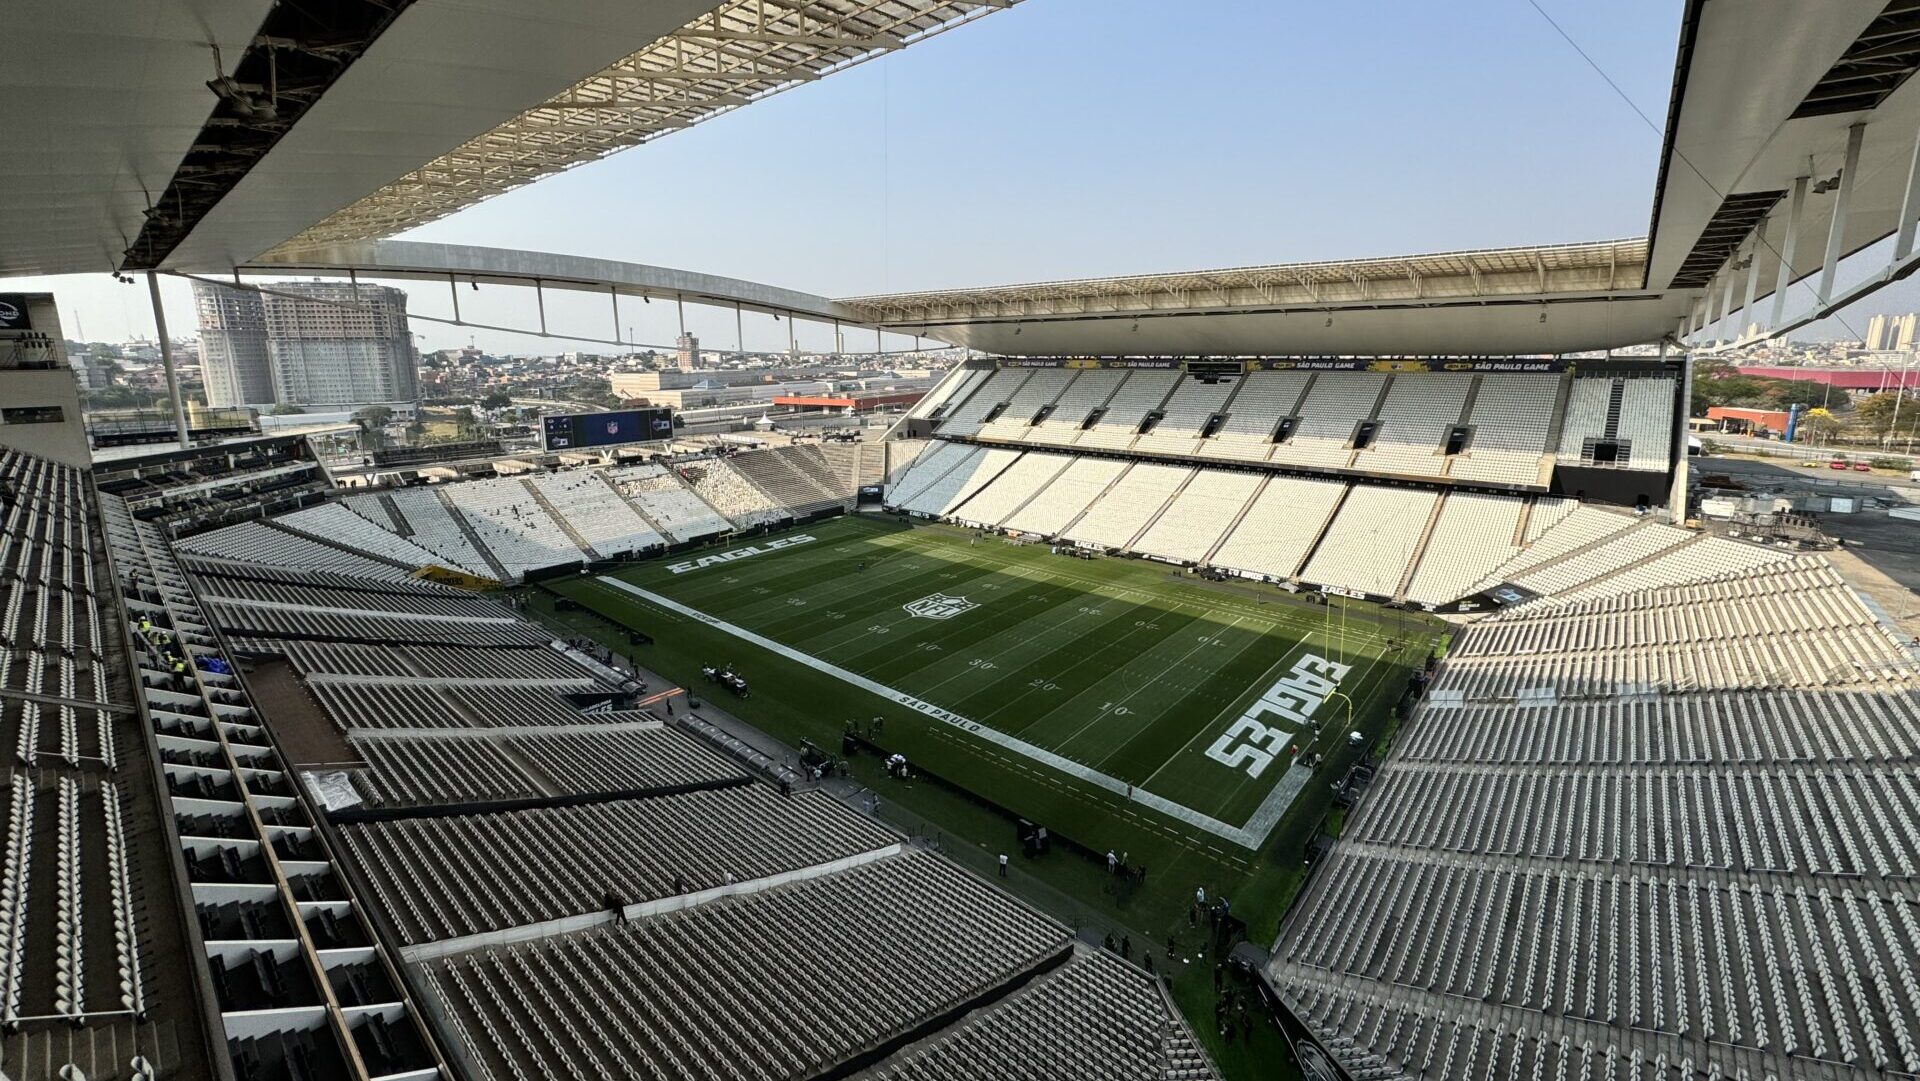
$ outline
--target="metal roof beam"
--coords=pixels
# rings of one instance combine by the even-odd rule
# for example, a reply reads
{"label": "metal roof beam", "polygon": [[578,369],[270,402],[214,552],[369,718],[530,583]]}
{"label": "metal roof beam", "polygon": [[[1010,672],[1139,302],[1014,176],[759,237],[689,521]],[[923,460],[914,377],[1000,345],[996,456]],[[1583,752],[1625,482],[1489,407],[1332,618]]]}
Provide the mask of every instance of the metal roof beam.
{"label": "metal roof beam", "polygon": [[905,42],[891,35],[877,34],[854,38],[814,34],[798,34],[761,30],[744,31],[714,30],[695,27],[682,30],[668,36],[681,40],[735,42],[807,46],[830,49],[885,50],[897,50],[905,47]]}

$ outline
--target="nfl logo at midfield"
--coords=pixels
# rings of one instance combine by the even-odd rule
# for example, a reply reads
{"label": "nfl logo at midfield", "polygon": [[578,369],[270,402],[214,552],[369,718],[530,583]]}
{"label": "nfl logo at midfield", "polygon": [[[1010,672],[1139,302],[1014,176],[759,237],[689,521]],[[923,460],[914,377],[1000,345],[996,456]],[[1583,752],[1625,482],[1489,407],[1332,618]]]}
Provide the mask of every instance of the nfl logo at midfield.
{"label": "nfl logo at midfield", "polygon": [[972,602],[963,596],[950,596],[940,592],[902,605],[903,609],[915,617],[942,620],[961,614],[978,606],[976,602]]}

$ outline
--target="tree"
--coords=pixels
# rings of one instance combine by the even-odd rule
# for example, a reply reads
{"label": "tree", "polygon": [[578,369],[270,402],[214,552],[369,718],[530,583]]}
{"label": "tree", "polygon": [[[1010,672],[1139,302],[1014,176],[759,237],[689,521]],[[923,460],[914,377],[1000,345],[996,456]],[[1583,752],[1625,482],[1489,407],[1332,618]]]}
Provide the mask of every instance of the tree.
{"label": "tree", "polygon": [[292,403],[278,403],[269,411],[269,415],[275,416],[304,415],[306,411],[302,406]]}
{"label": "tree", "polygon": [[[1869,428],[1876,437],[1884,435],[1892,425],[1898,396],[1895,392],[1881,392],[1861,400],[1856,407],[1856,415],[1861,423]],[[1908,403],[1900,408],[1903,413],[1911,407],[1912,403]]]}
{"label": "tree", "polygon": [[1823,408],[1813,408],[1802,414],[1798,426],[1798,434],[1817,444],[1827,442],[1841,428],[1840,422],[1830,410]]}
{"label": "tree", "polygon": [[382,429],[391,421],[393,414],[391,408],[381,405],[373,405],[362,409],[353,415],[353,420],[365,429],[374,430]]}
{"label": "tree", "polygon": [[479,424],[471,408],[461,407],[454,412],[454,420],[457,437],[462,440],[470,440],[476,437],[479,431]]}
{"label": "tree", "polygon": [[512,404],[512,397],[507,391],[498,390],[489,393],[482,398],[480,404],[487,409],[499,409],[507,407]]}

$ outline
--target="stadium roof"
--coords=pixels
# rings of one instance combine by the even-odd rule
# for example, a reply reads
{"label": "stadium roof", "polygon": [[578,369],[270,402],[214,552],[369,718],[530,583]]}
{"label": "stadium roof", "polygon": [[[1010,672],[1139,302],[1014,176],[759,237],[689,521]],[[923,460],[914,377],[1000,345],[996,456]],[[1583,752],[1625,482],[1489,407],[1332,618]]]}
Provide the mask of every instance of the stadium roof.
{"label": "stadium roof", "polygon": [[1484,250],[932,291],[852,298],[840,302],[863,322],[997,352],[1033,354],[1080,352],[1111,354],[1194,353],[1501,353],[1568,352],[1652,339],[1671,327],[1684,305],[1641,288],[1647,251],[1644,239]]}
{"label": "stadium roof", "polygon": [[538,178],[650,140],[919,41],[1017,2],[1012,0],[575,0],[559,5],[480,0],[385,0],[381,3],[277,4],[264,0],[74,0],[9,9],[7,62],[0,65],[0,122],[11,151],[0,175],[0,275],[140,269],[224,270],[276,249],[392,235]]}

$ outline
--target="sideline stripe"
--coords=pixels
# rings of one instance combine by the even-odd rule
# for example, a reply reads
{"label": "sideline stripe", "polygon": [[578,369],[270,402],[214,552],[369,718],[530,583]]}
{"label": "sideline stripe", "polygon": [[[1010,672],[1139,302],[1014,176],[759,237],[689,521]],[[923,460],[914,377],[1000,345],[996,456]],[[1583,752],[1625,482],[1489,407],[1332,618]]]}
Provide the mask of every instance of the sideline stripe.
{"label": "sideline stripe", "polygon": [[[1258,831],[1238,828],[1055,753],[916,698],[665,597],[616,578],[602,576],[597,580],[661,607],[693,619],[907,707],[915,711],[1058,770],[1126,799],[1131,786],[1131,801],[1251,850],[1259,847],[1278,819],[1276,814]],[[1290,775],[1274,788],[1276,793],[1287,789],[1287,804],[1305,781],[1289,785]],[[1267,820],[1269,806],[1278,802],[1271,793],[1255,816],[1256,821]]]}

